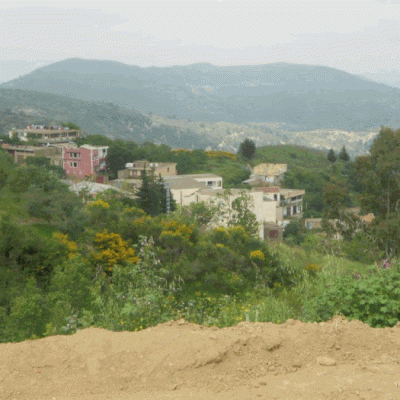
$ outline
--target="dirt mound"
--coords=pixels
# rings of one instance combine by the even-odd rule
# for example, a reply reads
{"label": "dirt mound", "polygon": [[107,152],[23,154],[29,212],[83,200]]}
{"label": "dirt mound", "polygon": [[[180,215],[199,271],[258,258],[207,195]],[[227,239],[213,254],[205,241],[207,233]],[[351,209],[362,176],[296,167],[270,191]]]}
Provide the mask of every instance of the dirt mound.
{"label": "dirt mound", "polygon": [[338,316],[325,323],[304,323],[292,320],[280,325],[269,323],[241,323],[234,327],[220,329],[210,328],[188,323],[183,320],[170,322],[138,332],[112,332],[95,328],[84,329],[71,336],[56,336],[22,343],[0,344],[0,399],[48,400],[90,400],[201,399],[222,399],[237,400],[262,398],[279,399],[400,399],[400,324],[393,328],[374,329],[358,321],[348,322]]}

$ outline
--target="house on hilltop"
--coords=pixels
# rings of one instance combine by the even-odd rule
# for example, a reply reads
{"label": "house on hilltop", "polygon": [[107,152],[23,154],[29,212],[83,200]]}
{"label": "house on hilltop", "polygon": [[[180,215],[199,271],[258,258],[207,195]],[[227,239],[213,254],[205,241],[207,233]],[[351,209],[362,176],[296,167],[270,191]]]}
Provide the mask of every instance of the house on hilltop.
{"label": "house on hilltop", "polygon": [[284,177],[284,175],[287,171],[287,164],[277,164],[263,163],[256,166],[252,169],[252,173],[249,179],[246,180],[242,183],[253,185],[251,186],[267,184],[272,184],[277,185],[281,183]]}
{"label": "house on hilltop", "polygon": [[30,125],[25,129],[14,129],[9,131],[9,138],[17,138],[22,141],[26,141],[33,140],[39,143],[67,143],[75,140],[81,137],[81,131],[61,126],[54,126]]}
{"label": "house on hilltop", "polygon": [[126,169],[118,171],[118,179],[140,179],[144,169],[148,175],[156,178],[160,176],[163,178],[169,176],[173,176],[177,175],[176,167],[177,163],[151,162],[144,160],[138,160],[133,162],[124,164]]}

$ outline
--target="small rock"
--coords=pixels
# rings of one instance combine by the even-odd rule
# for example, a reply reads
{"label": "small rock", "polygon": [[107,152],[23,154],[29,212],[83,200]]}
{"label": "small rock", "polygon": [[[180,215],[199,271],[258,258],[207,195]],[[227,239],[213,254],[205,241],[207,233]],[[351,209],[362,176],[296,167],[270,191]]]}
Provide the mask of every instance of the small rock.
{"label": "small rock", "polygon": [[182,319],[178,320],[178,325],[184,325],[186,323],[185,319]]}
{"label": "small rock", "polygon": [[328,357],[318,357],[317,359],[317,363],[322,366],[332,366],[336,365],[336,361]]}
{"label": "small rock", "polygon": [[266,386],[267,384],[267,382],[265,381],[260,381],[257,383],[261,386]]}
{"label": "small rock", "polygon": [[217,340],[218,338],[218,336],[214,334],[213,334],[209,336],[210,339]]}

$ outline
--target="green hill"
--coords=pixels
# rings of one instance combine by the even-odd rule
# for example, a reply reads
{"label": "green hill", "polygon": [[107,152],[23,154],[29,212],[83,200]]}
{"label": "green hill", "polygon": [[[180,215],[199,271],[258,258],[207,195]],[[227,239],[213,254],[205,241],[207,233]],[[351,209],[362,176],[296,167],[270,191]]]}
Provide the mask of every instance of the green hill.
{"label": "green hill", "polygon": [[164,116],[174,116],[179,119],[185,118],[206,122],[222,121],[240,123],[273,121],[294,125],[300,130],[327,128],[354,130],[367,129],[384,125],[394,125],[398,118],[400,107],[400,89],[375,82],[329,67],[281,63],[246,66],[226,66],[222,67],[206,64],[166,67],[154,67],[142,68],[112,61],[67,59],[36,70],[29,74],[1,85],[5,88],[32,90],[60,95],[79,100],[109,102],[124,108],[137,110],[142,113],[152,113]]}

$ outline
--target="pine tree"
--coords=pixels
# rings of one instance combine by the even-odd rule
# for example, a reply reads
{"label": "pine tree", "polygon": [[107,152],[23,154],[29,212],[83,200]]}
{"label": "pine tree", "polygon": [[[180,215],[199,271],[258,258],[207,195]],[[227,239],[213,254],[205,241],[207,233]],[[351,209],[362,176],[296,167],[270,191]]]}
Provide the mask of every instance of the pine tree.
{"label": "pine tree", "polygon": [[338,156],[339,159],[344,161],[346,162],[350,160],[350,158],[345,148],[345,146],[343,146]]}
{"label": "pine tree", "polygon": [[137,194],[139,198],[138,200],[140,208],[144,210],[148,214],[154,216],[159,214],[159,201],[158,190],[155,190],[155,185],[148,176],[144,169],[142,172],[142,184]]}
{"label": "pine tree", "polygon": [[333,163],[336,161],[336,157],[335,153],[333,149],[330,149],[328,153],[328,156],[327,157],[330,162]]}
{"label": "pine tree", "polygon": [[245,158],[249,160],[254,157],[256,151],[256,147],[255,142],[249,139],[245,139],[240,145],[239,147],[238,154]]}

